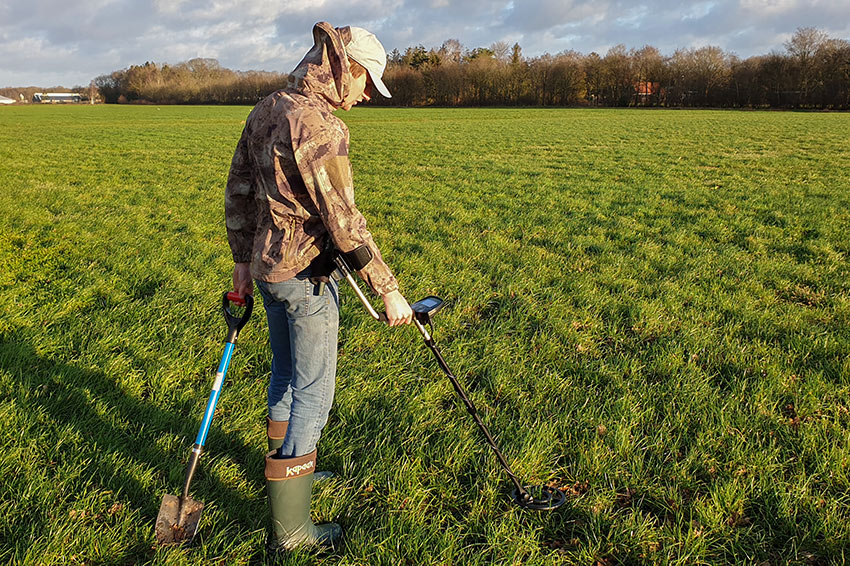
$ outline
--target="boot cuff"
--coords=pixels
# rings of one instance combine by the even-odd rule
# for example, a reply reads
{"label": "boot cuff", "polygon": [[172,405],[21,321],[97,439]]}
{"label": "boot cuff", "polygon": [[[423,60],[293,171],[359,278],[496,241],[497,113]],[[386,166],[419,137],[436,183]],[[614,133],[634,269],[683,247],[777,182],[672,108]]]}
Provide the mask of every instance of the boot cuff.
{"label": "boot cuff", "polygon": [[281,440],[285,438],[288,427],[288,421],[275,421],[267,417],[267,434],[270,439]]}
{"label": "boot cuff", "polygon": [[276,481],[297,478],[314,472],[317,451],[315,450],[310,453],[303,456],[291,458],[275,458],[276,451],[269,452],[266,456],[265,475],[266,479]]}

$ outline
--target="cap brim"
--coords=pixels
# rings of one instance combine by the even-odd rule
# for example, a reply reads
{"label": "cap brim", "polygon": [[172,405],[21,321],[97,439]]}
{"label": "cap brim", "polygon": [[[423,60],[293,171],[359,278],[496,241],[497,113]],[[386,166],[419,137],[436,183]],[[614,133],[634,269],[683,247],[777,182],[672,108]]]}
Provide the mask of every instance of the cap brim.
{"label": "cap brim", "polygon": [[376,77],[371,71],[367,69],[370,79],[373,84],[382,95],[387,98],[391,98],[392,97],[387,87],[382,81],[380,77]]}

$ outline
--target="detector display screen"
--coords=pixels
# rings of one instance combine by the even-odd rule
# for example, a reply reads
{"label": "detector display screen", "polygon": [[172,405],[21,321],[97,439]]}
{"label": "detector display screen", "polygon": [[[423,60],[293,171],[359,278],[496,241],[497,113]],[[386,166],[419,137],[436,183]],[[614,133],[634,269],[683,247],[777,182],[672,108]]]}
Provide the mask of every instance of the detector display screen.
{"label": "detector display screen", "polygon": [[433,297],[429,297],[419,302],[420,305],[426,309],[430,310],[430,309],[435,307],[439,305],[442,301],[438,299]]}
{"label": "detector display screen", "polygon": [[432,314],[439,310],[443,304],[442,299],[434,296],[429,296],[412,305],[412,309],[417,313],[424,314]]}

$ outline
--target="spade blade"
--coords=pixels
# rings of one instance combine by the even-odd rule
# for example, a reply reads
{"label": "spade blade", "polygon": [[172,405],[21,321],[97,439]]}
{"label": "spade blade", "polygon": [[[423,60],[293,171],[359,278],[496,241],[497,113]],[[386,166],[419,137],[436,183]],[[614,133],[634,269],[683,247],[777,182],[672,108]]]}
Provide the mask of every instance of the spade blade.
{"label": "spade blade", "polygon": [[199,524],[204,506],[203,502],[196,501],[189,497],[178,497],[166,494],[163,498],[156,522],[156,538],[159,545],[191,543]]}

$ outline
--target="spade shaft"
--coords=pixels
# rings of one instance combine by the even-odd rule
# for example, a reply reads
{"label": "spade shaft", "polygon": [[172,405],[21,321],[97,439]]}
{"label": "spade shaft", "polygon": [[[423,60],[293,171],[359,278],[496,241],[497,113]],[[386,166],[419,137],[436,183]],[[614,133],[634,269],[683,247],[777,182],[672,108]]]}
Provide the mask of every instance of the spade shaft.
{"label": "spade shaft", "polygon": [[[156,538],[159,545],[191,542],[198,528],[204,504],[189,497],[189,491],[203,451],[206,440],[234,350],[239,331],[244,327],[250,317],[253,306],[252,296],[241,298],[234,293],[223,293],[222,306],[228,327],[228,331],[223,355],[217,370],[213,387],[208,399],[201,425],[190,455],[180,496],[164,495],[156,523]],[[241,317],[235,317],[230,310],[231,302],[245,307]]]}

